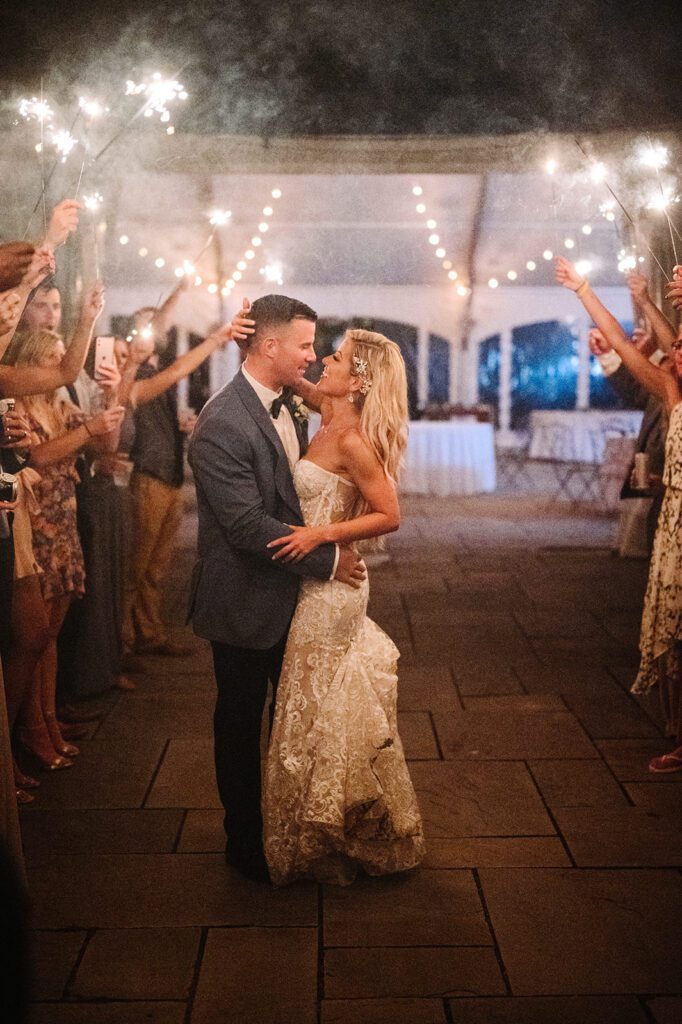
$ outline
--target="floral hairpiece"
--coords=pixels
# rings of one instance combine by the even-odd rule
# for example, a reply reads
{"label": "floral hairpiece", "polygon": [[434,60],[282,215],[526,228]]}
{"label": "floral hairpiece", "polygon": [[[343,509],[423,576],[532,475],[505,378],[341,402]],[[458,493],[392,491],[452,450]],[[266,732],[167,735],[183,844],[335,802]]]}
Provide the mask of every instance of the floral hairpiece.
{"label": "floral hairpiece", "polygon": [[361,386],[360,390],[361,394],[366,395],[369,391],[372,385],[371,379],[369,378],[368,365],[367,361],[356,355],[353,355],[352,359],[354,375],[360,378],[361,382]]}

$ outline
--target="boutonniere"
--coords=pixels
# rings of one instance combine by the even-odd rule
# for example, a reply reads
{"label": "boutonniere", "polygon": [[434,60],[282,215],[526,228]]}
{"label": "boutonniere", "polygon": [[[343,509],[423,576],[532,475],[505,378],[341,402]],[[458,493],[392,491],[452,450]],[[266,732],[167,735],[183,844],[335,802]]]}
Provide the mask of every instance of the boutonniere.
{"label": "boutonniere", "polygon": [[292,396],[290,412],[293,418],[302,424],[306,424],[309,419],[310,411],[306,405],[299,399],[295,396]]}

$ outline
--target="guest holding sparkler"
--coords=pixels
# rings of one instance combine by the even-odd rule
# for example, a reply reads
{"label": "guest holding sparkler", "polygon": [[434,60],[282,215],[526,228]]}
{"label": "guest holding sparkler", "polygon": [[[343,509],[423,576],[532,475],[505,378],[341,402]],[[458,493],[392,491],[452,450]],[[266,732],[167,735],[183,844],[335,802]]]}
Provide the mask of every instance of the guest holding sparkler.
{"label": "guest holding sparkler", "polygon": [[666,489],[654,542],[640,635],[640,669],[632,689],[636,693],[645,693],[658,684],[667,733],[673,740],[676,746],[670,753],[651,759],[649,769],[653,774],[682,771],[682,330],[672,345],[673,368],[656,367],[627,339],[620,325],[593,292],[587,280],[580,277],[572,263],[561,256],[557,261],[556,274],[558,283],[575,292],[589,315],[636,379],[662,401],[669,419],[663,480]]}

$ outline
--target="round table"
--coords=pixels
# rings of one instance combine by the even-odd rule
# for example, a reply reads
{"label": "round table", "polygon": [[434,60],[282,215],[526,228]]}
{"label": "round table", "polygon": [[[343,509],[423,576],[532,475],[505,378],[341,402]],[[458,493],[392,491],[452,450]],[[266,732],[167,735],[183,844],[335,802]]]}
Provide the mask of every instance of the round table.
{"label": "round table", "polygon": [[405,463],[401,479],[401,490],[406,493],[429,494],[441,497],[452,495],[469,495],[494,491],[496,486],[496,472],[493,428],[491,424],[478,422],[473,417],[441,421],[422,421],[410,423]]}

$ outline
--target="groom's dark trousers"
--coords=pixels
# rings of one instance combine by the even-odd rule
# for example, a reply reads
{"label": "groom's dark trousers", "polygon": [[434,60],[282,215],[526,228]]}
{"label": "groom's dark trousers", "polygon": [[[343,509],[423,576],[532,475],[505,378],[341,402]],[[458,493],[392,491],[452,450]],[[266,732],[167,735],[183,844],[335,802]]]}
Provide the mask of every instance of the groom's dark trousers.
{"label": "groom's dark trousers", "polygon": [[287,634],[274,647],[264,650],[254,650],[212,641],[212,645],[217,694],[214,721],[214,749],[217,783],[222,804],[226,811],[224,825],[231,846],[246,849],[260,848],[262,842],[260,741],[263,716],[269,681],[273,692],[269,724],[271,728],[275,693],[281,669]]}

